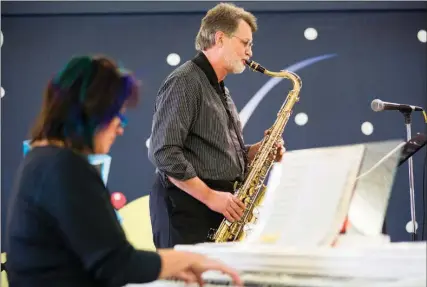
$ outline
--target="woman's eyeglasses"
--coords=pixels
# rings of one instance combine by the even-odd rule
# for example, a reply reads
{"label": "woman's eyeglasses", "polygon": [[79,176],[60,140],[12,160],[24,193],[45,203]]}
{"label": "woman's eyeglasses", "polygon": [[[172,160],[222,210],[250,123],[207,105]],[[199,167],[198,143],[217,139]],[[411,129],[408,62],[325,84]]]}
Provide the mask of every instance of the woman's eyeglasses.
{"label": "woman's eyeglasses", "polygon": [[128,121],[127,117],[120,113],[117,114],[117,115],[119,118],[121,123],[120,124],[122,128],[125,128],[127,126],[128,122]]}

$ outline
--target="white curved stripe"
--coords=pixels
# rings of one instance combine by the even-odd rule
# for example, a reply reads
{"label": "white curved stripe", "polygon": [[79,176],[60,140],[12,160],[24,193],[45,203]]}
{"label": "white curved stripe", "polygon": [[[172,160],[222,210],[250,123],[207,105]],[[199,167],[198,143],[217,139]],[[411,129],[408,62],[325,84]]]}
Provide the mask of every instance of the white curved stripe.
{"label": "white curved stripe", "polygon": [[[267,83],[263,85],[259,91],[254,95],[239,113],[240,120],[242,124],[243,129],[254,111],[262,100],[272,88],[278,84],[284,78],[271,78]],[[307,59],[285,68],[287,70],[294,72],[318,62],[332,57],[336,56],[336,54],[329,54],[315,57]]]}

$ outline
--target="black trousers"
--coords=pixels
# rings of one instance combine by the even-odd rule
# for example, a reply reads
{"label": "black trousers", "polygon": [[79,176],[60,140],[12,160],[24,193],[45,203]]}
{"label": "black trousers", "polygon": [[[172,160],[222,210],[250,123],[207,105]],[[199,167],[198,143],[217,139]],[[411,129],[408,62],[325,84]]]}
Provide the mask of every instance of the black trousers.
{"label": "black trousers", "polygon": [[[187,193],[174,186],[169,186],[172,184],[167,184],[160,174],[156,173],[156,177],[149,200],[150,216],[152,228],[154,244],[156,248],[172,248],[178,244],[193,244],[205,242],[209,242],[208,235],[212,229],[217,229],[224,217],[220,214],[211,210],[205,205]],[[233,192],[233,182],[229,181],[220,181],[202,180],[211,188],[220,191],[229,192]]]}

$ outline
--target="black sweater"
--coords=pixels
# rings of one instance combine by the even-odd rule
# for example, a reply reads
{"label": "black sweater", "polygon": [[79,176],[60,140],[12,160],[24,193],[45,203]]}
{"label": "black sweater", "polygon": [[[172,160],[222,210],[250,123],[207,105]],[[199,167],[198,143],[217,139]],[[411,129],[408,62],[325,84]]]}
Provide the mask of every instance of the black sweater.
{"label": "black sweater", "polygon": [[128,241],[110,202],[110,195],[96,169],[82,156],[67,149],[49,146],[51,147],[38,147],[29,152],[19,168],[8,208],[6,233],[7,270],[10,287],[21,286],[65,287],[122,286],[131,283],[145,283],[157,279],[161,266],[160,256],[154,252],[135,250]]}

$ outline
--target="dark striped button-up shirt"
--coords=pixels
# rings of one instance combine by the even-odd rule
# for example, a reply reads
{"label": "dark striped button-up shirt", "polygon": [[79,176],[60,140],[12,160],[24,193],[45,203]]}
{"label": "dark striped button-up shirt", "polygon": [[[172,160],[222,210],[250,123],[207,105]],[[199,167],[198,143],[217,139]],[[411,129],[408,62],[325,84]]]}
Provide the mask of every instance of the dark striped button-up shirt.
{"label": "dark striped button-up shirt", "polygon": [[197,176],[202,179],[233,181],[237,179],[242,181],[247,163],[247,153],[249,146],[244,145],[242,129],[237,110],[228,90],[223,82],[219,83],[213,68],[204,54],[200,52],[195,58],[182,64],[167,77],[160,88],[156,99],[149,150],[149,159],[163,176],[167,175],[179,180],[186,180]]}

